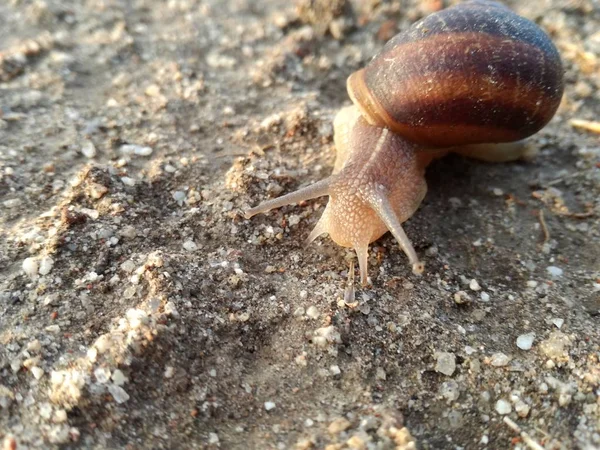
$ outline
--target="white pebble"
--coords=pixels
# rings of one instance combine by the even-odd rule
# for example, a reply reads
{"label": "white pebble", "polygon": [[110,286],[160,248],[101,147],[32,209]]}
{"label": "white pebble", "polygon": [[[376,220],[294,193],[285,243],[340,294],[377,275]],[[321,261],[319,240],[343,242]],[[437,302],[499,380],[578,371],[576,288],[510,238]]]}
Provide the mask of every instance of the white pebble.
{"label": "white pebble", "polygon": [[110,369],[109,369],[105,367],[99,367],[101,368],[97,368],[94,372],[94,375],[96,379],[97,382],[101,384],[106,384],[110,379],[111,374]]}
{"label": "white pebble", "polygon": [[531,349],[535,337],[535,333],[528,333],[520,335],[517,339],[516,342],[517,347],[518,347],[523,350],[527,350]]}
{"label": "white pebble", "polygon": [[36,353],[40,351],[41,349],[41,344],[39,340],[37,339],[34,340],[29,342],[26,347],[29,352],[33,352]]}
{"label": "white pebble", "polygon": [[39,274],[41,275],[45,275],[49,274],[53,267],[54,261],[50,256],[45,256],[41,258],[39,266]]}
{"label": "white pebble", "polygon": [[181,203],[185,201],[187,197],[184,191],[174,191],[172,195],[173,199],[179,203]]}
{"label": "white pebble", "polygon": [[89,158],[93,158],[96,154],[96,149],[94,145],[91,141],[87,141],[82,145],[81,152],[85,157]]}
{"label": "white pebble", "polygon": [[152,154],[153,150],[151,147],[127,144],[120,147],[120,151],[125,155],[148,156]]}
{"label": "white pebble", "polygon": [[121,182],[127,186],[133,187],[136,183],[136,181],[134,178],[128,177],[121,177]]}
{"label": "white pebble", "polygon": [[338,365],[333,365],[330,367],[330,371],[334,376],[337,375],[341,374],[341,371]]}
{"label": "white pebble", "polygon": [[470,289],[474,291],[478,291],[482,289],[477,281],[478,280],[472,279],[469,284]]}
{"label": "white pebble", "polygon": [[118,404],[120,404],[124,403],[129,400],[130,396],[128,394],[122,387],[115,385],[112,384],[108,386],[108,390]]}
{"label": "white pebble", "polygon": [[63,409],[59,409],[55,411],[53,419],[53,422],[58,423],[63,423],[67,421],[67,412]]}
{"label": "white pebble", "polygon": [[197,244],[193,241],[192,240],[188,240],[183,243],[183,248],[187,251],[192,252],[197,250],[198,248]]}
{"label": "white pebble", "polygon": [[275,409],[276,405],[274,402],[268,401],[264,403],[264,406],[266,411],[270,411],[274,409]]}
{"label": "white pebble", "polygon": [[17,198],[16,199],[12,199],[6,200],[3,202],[4,207],[9,209],[12,208],[18,207],[22,202],[21,199]]}
{"label": "white pebble", "polygon": [[124,385],[127,381],[127,379],[123,373],[120,369],[116,369],[113,373],[111,378],[112,378],[113,383],[118,386],[120,386]]}
{"label": "white pebble", "polygon": [[312,319],[318,319],[318,318],[320,315],[319,310],[314,306],[310,306],[306,311],[306,315]]}
{"label": "white pebble", "polygon": [[439,392],[446,400],[451,402],[455,401],[459,398],[460,394],[460,390],[459,386],[457,382],[453,380],[450,380],[443,383],[440,387]]}
{"label": "white pebble", "polygon": [[556,278],[561,277],[563,274],[563,269],[560,268],[555,266],[548,266],[546,269],[548,273],[551,277]]}
{"label": "white pebble", "polygon": [[164,309],[165,314],[170,315],[177,317],[178,316],[178,312],[175,305],[172,301],[170,301],[165,304]]}
{"label": "white pebble", "polygon": [[554,318],[553,320],[552,318],[552,323],[559,329],[563,326],[564,322],[564,319],[560,318]]}
{"label": "white pebble", "polygon": [[22,264],[22,267],[24,271],[28,276],[32,278],[38,275],[39,264],[37,258],[31,257],[29,257],[24,260]]}
{"label": "white pebble", "polygon": [[130,260],[127,260],[123,262],[120,267],[121,269],[122,270],[127,273],[132,273],[136,268],[136,266],[134,262]]}
{"label": "white pebble", "polygon": [[30,369],[30,370],[34,377],[38,380],[43,376],[44,372],[44,370],[36,366],[35,366]]}
{"label": "white pebble", "polygon": [[454,372],[456,368],[456,358],[455,354],[448,352],[437,352],[434,356],[437,360],[435,370],[448,376],[451,376]]}
{"label": "white pebble", "polygon": [[219,440],[219,436],[215,433],[211,433],[213,432],[209,433],[209,444],[214,445],[218,445],[220,441]]}
{"label": "white pebble", "polygon": [[173,377],[175,372],[174,368],[171,366],[167,366],[164,373],[164,377],[168,379]]}
{"label": "white pebble", "polygon": [[143,310],[131,308],[126,313],[126,317],[128,321],[131,328],[133,329],[137,329],[139,328],[148,321],[147,313]]}
{"label": "white pebble", "polygon": [[523,418],[527,417],[529,415],[530,409],[529,405],[520,400],[518,401],[517,401],[515,405],[515,409],[518,415]]}
{"label": "white pebble", "polygon": [[482,291],[480,295],[481,300],[485,302],[488,302],[490,299],[490,297],[488,293],[484,291]]}
{"label": "white pebble", "polygon": [[500,352],[493,354],[491,358],[490,364],[495,367],[501,367],[505,366],[509,363],[510,359],[510,357]]}
{"label": "white pebble", "polygon": [[508,401],[501,399],[496,402],[495,409],[499,414],[504,415],[511,414],[509,413],[513,410],[511,405]]}

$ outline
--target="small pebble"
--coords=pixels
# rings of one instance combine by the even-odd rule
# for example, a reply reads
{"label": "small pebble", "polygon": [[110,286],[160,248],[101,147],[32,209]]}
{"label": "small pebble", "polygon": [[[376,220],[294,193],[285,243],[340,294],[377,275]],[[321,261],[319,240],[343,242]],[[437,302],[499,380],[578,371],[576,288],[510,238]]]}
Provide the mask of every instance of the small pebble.
{"label": "small pebble", "polygon": [[484,291],[482,291],[480,295],[481,300],[484,302],[488,302],[490,299],[490,297],[488,293]]}
{"label": "small pebble", "polygon": [[120,147],[120,151],[125,155],[150,156],[153,152],[153,150],[151,147],[135,145],[127,144]]}
{"label": "small pebble", "polygon": [[53,419],[53,422],[58,423],[63,423],[67,421],[67,413],[64,409],[60,409],[55,411]]}
{"label": "small pebble", "polygon": [[510,357],[500,352],[493,354],[490,361],[490,364],[495,367],[502,367],[507,365],[510,361]]}
{"label": "small pebble", "polygon": [[127,379],[121,370],[117,369],[112,373],[112,374],[111,378],[114,384],[118,386],[122,386],[123,385],[127,382]]}
{"label": "small pebble", "polygon": [[266,411],[270,411],[274,409],[275,409],[276,405],[274,402],[268,401],[264,403],[264,407]]}
{"label": "small pebble", "polygon": [[94,375],[96,379],[97,382],[101,384],[106,384],[110,379],[111,374],[110,369],[109,369],[105,367],[99,367],[101,368],[97,368],[94,372]]}
{"label": "small pebble", "polygon": [[342,417],[341,417],[332,421],[328,427],[329,434],[336,435],[348,429],[351,425],[351,423],[346,419]]}
{"label": "small pebble", "polygon": [[496,402],[495,407],[496,412],[497,412],[502,415],[506,415],[511,413],[512,409],[511,405],[508,401],[501,399]]}
{"label": "small pebble", "polygon": [[39,265],[37,258],[29,257],[24,260],[22,264],[22,267],[24,271],[29,277],[33,278],[38,275]]}
{"label": "small pebble", "polygon": [[129,260],[125,260],[120,266],[121,270],[122,270],[127,273],[131,273],[136,269],[136,265],[133,261]]}
{"label": "small pebble", "polygon": [[563,274],[563,269],[560,268],[555,266],[548,266],[546,269],[549,275],[554,278],[558,278],[562,276]]}
{"label": "small pebble", "polygon": [[453,380],[450,380],[443,383],[442,384],[439,391],[442,396],[448,401],[452,402],[457,400],[459,398],[460,394],[459,386],[457,382]]}
{"label": "small pebble", "polygon": [[469,284],[469,288],[474,291],[478,291],[482,289],[477,281],[478,280],[472,279]]}
{"label": "small pebble", "polygon": [[36,366],[30,368],[30,370],[35,379],[40,380],[44,373],[44,370]]}
{"label": "small pebble", "polygon": [[178,316],[178,312],[175,305],[172,301],[170,301],[165,304],[164,309],[165,314],[168,315],[176,317]]}
{"label": "small pebble", "polygon": [[127,186],[133,187],[136,183],[136,181],[134,178],[128,177],[121,177],[121,182]]}
{"label": "small pebble", "polygon": [[89,193],[91,197],[91,198],[96,199],[96,200],[101,198],[108,192],[108,188],[105,186],[101,184],[97,183],[91,183],[89,186]]}
{"label": "small pebble", "polygon": [[559,329],[563,326],[564,322],[564,319],[560,318],[554,318],[553,320],[552,318],[552,323]]}
{"label": "small pebble", "polygon": [[516,402],[515,406],[515,410],[519,416],[520,417],[524,418],[528,416],[530,411],[530,406],[525,403],[520,400]]}
{"label": "small pebble", "polygon": [[517,347],[523,350],[530,350],[532,346],[535,337],[535,333],[526,333],[528,334],[523,334],[517,337],[516,343]]}
{"label": "small pebble", "polygon": [[451,376],[454,372],[456,368],[456,357],[454,353],[446,352],[438,352],[433,356],[437,359],[435,370],[448,376]]}
{"label": "small pebble", "polygon": [[17,198],[16,199],[12,199],[6,200],[3,202],[4,207],[8,209],[15,208],[21,205],[22,201],[21,199]]}
{"label": "small pebble", "polygon": [[306,311],[306,315],[312,319],[318,319],[320,315],[319,310],[314,306],[310,306]]}
{"label": "small pebble", "polygon": [[186,200],[187,196],[185,192],[181,191],[174,191],[172,195],[173,199],[179,203],[183,203]]}
{"label": "small pebble", "polygon": [[472,300],[468,293],[462,290],[457,292],[454,295],[454,300],[457,305],[466,304],[470,303]]}
{"label": "small pebble", "polygon": [[92,141],[85,141],[83,145],[82,144],[81,153],[87,158],[94,158],[96,155],[96,149]]}
{"label": "small pebble", "polygon": [[183,248],[187,251],[192,252],[197,250],[198,248],[197,244],[193,241],[192,240],[188,240],[183,243]]}
{"label": "small pebble", "polygon": [[41,275],[45,275],[49,274],[52,269],[54,264],[54,259],[49,256],[45,256],[41,258],[39,265],[39,274]]}
{"label": "small pebble", "polygon": [[41,344],[39,340],[37,339],[35,339],[27,344],[27,347],[26,347],[29,352],[37,353],[38,352],[41,350]]}
{"label": "small pebble", "polygon": [[113,384],[112,384],[108,386],[108,390],[109,392],[117,403],[120,404],[124,403],[128,401],[130,397],[128,393],[121,387]]}

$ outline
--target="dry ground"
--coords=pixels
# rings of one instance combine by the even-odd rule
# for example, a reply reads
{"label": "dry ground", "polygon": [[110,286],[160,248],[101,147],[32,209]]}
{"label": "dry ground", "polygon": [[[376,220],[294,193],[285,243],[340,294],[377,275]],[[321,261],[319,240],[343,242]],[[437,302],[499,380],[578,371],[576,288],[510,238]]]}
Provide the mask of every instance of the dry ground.
{"label": "dry ground", "polygon": [[[597,120],[600,114],[600,4],[595,0],[509,2],[515,10],[540,24],[552,37],[564,58],[567,86],[563,103],[553,122],[532,140],[540,155],[530,163],[492,165],[451,157],[433,164],[428,172],[429,196],[406,227],[428,267],[424,277],[415,277],[389,234],[372,246],[370,262],[371,288],[356,290],[356,304],[343,302],[351,253],[323,238],[306,250],[301,244],[324,207],[325,198],[245,220],[239,211],[261,200],[320,179],[330,173],[334,157],[331,122],[336,111],[347,103],[345,77],[365,64],[394,32],[441,6],[442,1],[406,1],[302,2],[304,9],[284,0],[3,0],[0,5],[0,440],[6,448],[221,448],[225,449],[350,448],[410,448],[408,431],[423,449],[522,449],[529,445],[502,421],[509,416],[546,449],[600,448],[599,360],[600,246],[600,136],[572,126],[570,119]],[[517,337],[534,333],[531,350],[517,348]]]}

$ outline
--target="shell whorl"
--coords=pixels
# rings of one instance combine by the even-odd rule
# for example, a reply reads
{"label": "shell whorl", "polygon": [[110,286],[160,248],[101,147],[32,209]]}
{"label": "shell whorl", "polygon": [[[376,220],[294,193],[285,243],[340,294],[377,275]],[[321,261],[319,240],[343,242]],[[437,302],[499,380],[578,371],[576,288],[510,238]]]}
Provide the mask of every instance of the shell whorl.
{"label": "shell whorl", "polygon": [[348,93],[370,123],[387,127],[406,138],[423,144],[440,147],[487,142],[508,142],[522,139],[535,133],[551,119],[559,105],[563,91],[563,70],[558,52],[549,38],[538,26],[497,3],[483,0],[476,0],[452,7],[426,17],[390,40],[376,57],[363,69],[352,74],[348,80]]}

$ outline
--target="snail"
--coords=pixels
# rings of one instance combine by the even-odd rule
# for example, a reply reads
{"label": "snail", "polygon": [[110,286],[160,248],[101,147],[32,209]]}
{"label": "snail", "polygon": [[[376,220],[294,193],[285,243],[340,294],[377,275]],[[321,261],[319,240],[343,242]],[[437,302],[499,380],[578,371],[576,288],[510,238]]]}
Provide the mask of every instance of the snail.
{"label": "snail", "polygon": [[367,284],[368,245],[390,230],[408,258],[415,274],[421,274],[425,269],[401,224],[414,214],[426,194],[425,170],[430,161],[452,152],[491,162],[505,162],[530,156],[531,149],[525,139],[543,128],[555,114],[563,94],[563,70],[559,54],[549,37],[534,23],[516,14],[503,5],[487,0],[472,0],[442,10],[425,17],[391,39],[366,66],[350,75],[347,81],[347,90],[353,105],[340,110],[334,120],[334,139],[336,159],[332,176],[302,189],[265,202],[244,212],[246,218],[283,206],[327,195],[329,200],[323,214],[307,239],[307,244],[326,232],[339,245],[354,248],[357,254],[362,284]]}

